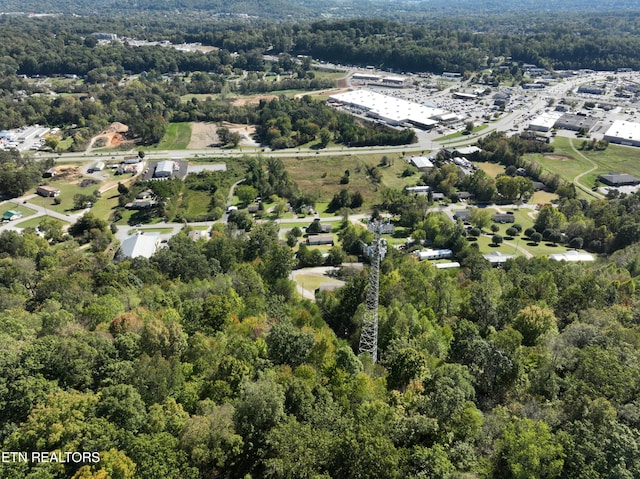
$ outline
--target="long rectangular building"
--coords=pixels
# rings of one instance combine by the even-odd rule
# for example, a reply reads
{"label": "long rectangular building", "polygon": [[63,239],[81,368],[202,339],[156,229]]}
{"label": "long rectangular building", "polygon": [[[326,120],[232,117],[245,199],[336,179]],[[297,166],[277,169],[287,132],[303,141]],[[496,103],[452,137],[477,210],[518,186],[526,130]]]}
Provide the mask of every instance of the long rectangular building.
{"label": "long rectangular building", "polygon": [[561,112],[545,112],[532,120],[529,125],[529,130],[541,131],[546,132],[551,130],[559,119],[563,116]]}
{"label": "long rectangular building", "polygon": [[378,119],[394,126],[398,126],[408,123],[423,129],[429,129],[436,126],[438,117],[449,113],[442,109],[430,107],[406,100],[385,95],[368,90],[356,90],[332,95],[328,98],[331,103],[346,105],[356,110],[360,110],[368,116]]}
{"label": "long rectangular building", "polygon": [[640,146],[640,124],[636,123],[619,120],[616,120],[611,126],[604,135],[604,139],[612,143],[614,143],[631,146]]}

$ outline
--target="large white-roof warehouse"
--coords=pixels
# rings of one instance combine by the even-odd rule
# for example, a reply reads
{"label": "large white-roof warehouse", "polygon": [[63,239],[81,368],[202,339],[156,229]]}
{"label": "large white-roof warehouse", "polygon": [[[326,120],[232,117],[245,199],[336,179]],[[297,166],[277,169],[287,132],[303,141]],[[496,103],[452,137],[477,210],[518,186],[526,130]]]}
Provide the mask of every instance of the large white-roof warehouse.
{"label": "large white-roof warehouse", "polygon": [[448,113],[443,109],[429,107],[402,99],[380,94],[369,90],[355,90],[353,91],[331,95],[328,99],[332,102],[347,105],[353,108],[360,109],[369,116],[386,122],[392,125],[401,125],[405,123],[410,123],[421,128],[431,128],[437,124],[437,118]]}
{"label": "large white-roof warehouse", "polygon": [[619,120],[616,120],[611,126],[604,135],[604,139],[612,143],[614,143],[632,146],[640,146],[640,124],[636,123]]}

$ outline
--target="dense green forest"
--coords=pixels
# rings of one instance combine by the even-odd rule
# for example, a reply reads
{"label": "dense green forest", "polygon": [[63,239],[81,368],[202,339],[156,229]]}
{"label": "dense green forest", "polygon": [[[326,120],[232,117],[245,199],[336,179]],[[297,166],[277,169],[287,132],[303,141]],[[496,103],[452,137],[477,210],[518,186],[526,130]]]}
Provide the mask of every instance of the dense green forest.
{"label": "dense green forest", "polygon": [[[325,20],[312,23],[292,23],[236,22],[228,20],[138,20],[125,19],[109,22],[86,18],[55,17],[45,18],[1,17],[0,52],[5,72],[29,74],[86,74],[95,69],[115,69],[114,74],[127,70],[135,72],[218,71],[221,66],[235,64],[239,68],[262,70],[261,53],[303,55],[311,55],[317,59],[351,64],[370,65],[400,70],[440,73],[444,70],[475,72],[493,58],[510,58],[515,62],[535,63],[553,69],[591,68],[604,70],[625,67],[640,69],[637,14],[604,13],[585,17],[569,16],[560,20],[534,18],[527,25],[511,18],[503,22],[484,20],[474,23],[454,19],[417,23],[372,19],[344,20]],[[180,52],[170,48],[130,47],[126,45],[97,46],[90,34],[104,31],[141,39],[198,42],[223,49],[211,54]],[[229,58],[230,53],[239,52],[240,58]]]}
{"label": "dense green forest", "polygon": [[179,15],[187,17],[194,15],[230,16],[235,15],[256,18],[282,19],[291,18],[317,18],[323,16],[340,17],[360,17],[364,11],[369,17],[395,18],[412,21],[418,18],[434,19],[463,16],[475,19],[500,16],[514,17],[526,12],[528,16],[539,15],[549,11],[561,12],[565,15],[617,11],[637,11],[637,4],[630,0],[603,0],[599,2],[580,0],[568,3],[560,0],[527,0],[516,4],[497,0],[485,0],[478,2],[467,0],[402,0],[391,2],[380,0],[359,0],[348,2],[337,0],[272,0],[259,2],[248,0],[164,0],[128,2],[121,0],[101,0],[97,1],[77,0],[6,0],[3,4],[3,12],[32,12],[52,14],[67,14],[71,12],[83,15],[90,15],[107,11],[113,16],[125,16],[133,14],[140,16],[154,16]]}
{"label": "dense green forest", "polygon": [[[638,297],[634,286],[640,257],[638,245],[629,246],[601,263],[586,266],[520,258],[494,270],[473,248],[465,247],[459,253],[464,268],[455,273],[443,271],[392,250],[382,263],[378,365],[356,356],[367,278],[366,273],[351,273],[344,289],[321,293],[316,304],[299,298],[288,276],[295,262],[291,248],[278,242],[276,224],[260,222],[243,233],[217,226],[210,240],[194,242],[181,232],[153,257],[113,263],[107,250],[95,253],[79,250],[77,240],[65,236],[48,242],[33,232],[0,234],[0,322],[3,336],[0,351],[0,438],[4,451],[100,451],[100,463],[5,462],[1,465],[3,478],[208,478],[212,477],[329,478],[444,478],[467,477],[524,478],[633,478],[640,474]],[[345,246],[357,241],[363,229],[345,220],[339,234]],[[73,232],[78,238],[103,226],[88,216]]]}

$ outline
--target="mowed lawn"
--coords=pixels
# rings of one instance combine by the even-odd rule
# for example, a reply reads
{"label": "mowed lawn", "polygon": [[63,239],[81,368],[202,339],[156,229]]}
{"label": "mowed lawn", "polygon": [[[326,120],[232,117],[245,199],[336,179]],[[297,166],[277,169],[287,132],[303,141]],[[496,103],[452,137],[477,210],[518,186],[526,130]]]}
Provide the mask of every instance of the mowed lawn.
{"label": "mowed lawn", "polygon": [[579,150],[583,140],[557,136],[552,143],[555,151],[549,154],[543,154],[527,155],[527,157],[536,161],[546,170],[556,174],[567,181],[573,182],[575,177],[596,166],[595,170],[589,173],[580,179],[580,183],[589,188],[593,186],[598,175],[605,174],[612,172],[619,173],[626,173],[640,178],[640,148],[629,147],[611,144],[603,151]]}
{"label": "mowed lawn", "polygon": [[61,213],[76,212],[73,208],[73,198],[75,194],[91,195],[96,190],[103,184],[103,181],[97,179],[97,183],[82,187],[76,182],[72,183],[68,183],[64,181],[53,181],[49,184],[61,190],[59,196],[60,204],[54,204],[54,197],[45,197],[37,196],[29,200],[29,202],[48,209]]}
{"label": "mowed lawn", "polygon": [[38,226],[44,219],[50,219],[61,224],[63,227],[71,223],[69,223],[64,221],[57,218],[46,216],[39,216],[16,224],[17,227],[22,228],[34,228]]}
{"label": "mowed lawn", "polygon": [[505,172],[505,167],[500,164],[488,162],[474,162],[474,164],[492,178],[496,178],[497,175]]}
{"label": "mowed lawn", "polygon": [[191,125],[187,122],[180,122],[178,123],[169,123],[167,130],[163,138],[156,148],[162,150],[166,149],[171,150],[186,149],[191,139]]}
{"label": "mowed lawn", "polygon": [[22,218],[26,218],[36,213],[36,211],[30,208],[17,204],[13,202],[8,201],[0,204],[0,215],[5,214],[3,213],[10,210],[15,211],[22,213]]}
{"label": "mowed lawn", "polygon": [[517,256],[524,256],[522,250],[527,250],[533,257],[542,256],[546,256],[557,253],[563,253],[571,249],[561,245],[555,245],[549,242],[543,241],[537,244],[532,242],[522,234],[511,239],[506,239],[505,231],[501,231],[497,233],[503,236],[504,242],[497,246],[493,244],[492,238],[493,234],[480,236],[476,241],[470,241],[470,243],[476,243],[479,247],[479,251],[483,254],[488,254],[497,251],[503,254],[514,254]]}

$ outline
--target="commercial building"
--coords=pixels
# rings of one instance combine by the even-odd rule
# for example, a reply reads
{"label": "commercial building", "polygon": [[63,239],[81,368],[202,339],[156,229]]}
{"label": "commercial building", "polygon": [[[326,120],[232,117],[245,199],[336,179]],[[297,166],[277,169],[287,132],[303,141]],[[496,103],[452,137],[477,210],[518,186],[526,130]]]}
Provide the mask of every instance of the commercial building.
{"label": "commercial building", "polygon": [[529,125],[530,130],[547,132],[554,128],[556,123],[562,116],[562,112],[545,112],[532,120]]}
{"label": "commercial building", "polygon": [[640,124],[636,123],[619,120],[616,120],[604,134],[604,139],[610,142],[630,146],[640,146]]}
{"label": "commercial building", "polygon": [[348,106],[355,114],[363,114],[394,126],[402,126],[411,125],[423,129],[433,128],[438,122],[438,117],[447,114],[445,110],[431,107],[367,90],[355,90],[348,92],[336,94],[329,97],[329,103],[335,106]]}
{"label": "commercial building", "polygon": [[482,151],[482,149],[476,146],[470,146],[466,147],[456,148],[453,150],[453,154],[457,153],[456,152],[460,155],[465,156],[474,155],[472,154],[478,153]]}
{"label": "commercial building", "polygon": [[172,176],[174,169],[174,162],[170,160],[165,160],[157,163],[153,174],[153,178],[168,178]]}
{"label": "commercial building", "polygon": [[640,179],[628,174],[617,174],[611,173],[606,175],[599,175],[598,180],[607,185],[615,187],[622,186],[636,185],[640,184]]}
{"label": "commercial building", "polygon": [[597,119],[581,115],[577,115],[573,114],[565,113],[557,120],[554,126],[555,128],[576,131],[583,129],[588,132],[594,127],[597,122]]}
{"label": "commercial building", "polygon": [[376,82],[381,80],[381,77],[378,75],[366,73],[355,73],[351,76],[352,80],[366,82]]}
{"label": "commercial building", "polygon": [[536,83],[529,83],[523,84],[521,85],[523,89],[534,89],[541,90],[545,88],[547,84],[540,82]]}
{"label": "commercial building", "polygon": [[605,88],[597,85],[583,85],[579,87],[578,87],[577,91],[578,93],[582,93],[598,95],[602,95],[606,92]]}
{"label": "commercial building", "polygon": [[465,100],[474,100],[478,98],[478,95],[470,93],[462,92],[454,92],[453,95],[454,98]]}
{"label": "commercial building", "polygon": [[419,171],[426,171],[432,169],[434,166],[431,160],[424,156],[409,156],[409,162],[415,166]]}
{"label": "commercial building", "polygon": [[[189,165],[188,161],[179,159],[174,159],[170,160],[163,160],[155,162],[150,162],[148,167],[145,171],[144,180],[162,180],[170,178],[184,179],[189,170]],[[141,165],[130,164],[132,165],[120,165],[126,168],[137,168]]]}

